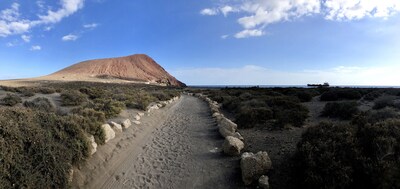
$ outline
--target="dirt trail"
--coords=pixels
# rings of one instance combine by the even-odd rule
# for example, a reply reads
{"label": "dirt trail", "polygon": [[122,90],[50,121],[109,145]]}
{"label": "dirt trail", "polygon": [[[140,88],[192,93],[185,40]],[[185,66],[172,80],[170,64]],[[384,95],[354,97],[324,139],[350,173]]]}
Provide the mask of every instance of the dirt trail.
{"label": "dirt trail", "polygon": [[183,96],[180,100],[175,103],[144,117],[140,126],[132,127],[107,144],[99,148],[98,152],[79,170],[75,170],[73,188],[237,188],[240,180],[238,173],[238,158],[224,156],[220,150],[223,140],[218,134],[216,125],[205,102],[191,96]]}

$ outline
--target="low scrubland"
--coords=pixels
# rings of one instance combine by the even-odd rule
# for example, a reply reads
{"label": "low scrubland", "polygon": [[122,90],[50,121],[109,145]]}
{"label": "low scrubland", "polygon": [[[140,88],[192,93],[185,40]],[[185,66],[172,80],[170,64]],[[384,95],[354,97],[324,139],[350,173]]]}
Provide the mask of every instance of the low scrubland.
{"label": "low scrubland", "polygon": [[[255,87],[250,88],[198,89],[193,89],[192,92],[200,92],[208,96],[222,105],[221,110],[231,116],[245,133],[249,133],[246,129],[257,128],[251,132],[265,132],[265,134],[251,134],[261,139],[245,138],[251,146],[246,146],[247,150],[255,148],[270,152],[274,154],[282,154],[282,149],[287,149],[287,143],[280,143],[278,147],[274,147],[267,143],[264,147],[259,147],[253,141],[279,141],[280,139],[269,139],[270,133],[280,129],[280,136],[287,135],[291,138],[292,129],[285,129],[287,125],[299,128],[302,134],[298,141],[293,142],[294,150],[286,156],[272,157],[272,159],[284,158],[281,163],[275,164],[273,172],[279,170],[282,165],[285,170],[273,175],[270,179],[272,186],[279,188],[328,188],[400,188],[400,89],[358,88],[270,88],[264,89]],[[312,123],[307,118],[311,116],[307,107],[317,107],[322,106],[321,110]],[[278,148],[278,152],[273,151]]]}
{"label": "low scrubland", "polygon": [[[89,157],[90,151],[88,136],[93,135],[97,144],[104,144],[105,136],[101,125],[105,123],[107,119],[115,117],[125,108],[133,108],[146,110],[150,103],[169,99],[180,94],[181,89],[144,85],[74,82],[68,83],[49,83],[39,87],[27,87],[15,88],[2,86],[0,89],[7,92],[0,100],[0,188],[68,188],[68,178],[70,170],[73,166],[79,166]],[[61,107],[66,107],[70,111],[60,111]]]}
{"label": "low scrubland", "polygon": [[233,115],[236,123],[238,124],[239,128],[252,128],[256,126],[262,126],[277,129],[289,126],[301,127],[308,117],[309,110],[301,103],[310,101],[314,96],[319,95],[319,90],[307,90],[284,88],[269,89],[253,87],[255,88],[251,88],[241,89],[243,88],[212,90],[204,90],[200,92],[205,94],[222,105],[223,110]]}

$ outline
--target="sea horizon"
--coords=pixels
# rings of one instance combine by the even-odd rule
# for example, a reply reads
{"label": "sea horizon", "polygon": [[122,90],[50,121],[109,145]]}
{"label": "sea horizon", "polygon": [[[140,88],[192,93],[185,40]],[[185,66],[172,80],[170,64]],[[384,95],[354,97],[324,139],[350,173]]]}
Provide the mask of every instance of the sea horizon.
{"label": "sea horizon", "polygon": [[[251,88],[255,87],[262,88],[315,88],[317,87],[312,87],[305,85],[188,85],[189,88]],[[329,88],[375,88],[400,88],[400,86],[394,86],[396,85],[391,86],[381,85],[330,85]]]}

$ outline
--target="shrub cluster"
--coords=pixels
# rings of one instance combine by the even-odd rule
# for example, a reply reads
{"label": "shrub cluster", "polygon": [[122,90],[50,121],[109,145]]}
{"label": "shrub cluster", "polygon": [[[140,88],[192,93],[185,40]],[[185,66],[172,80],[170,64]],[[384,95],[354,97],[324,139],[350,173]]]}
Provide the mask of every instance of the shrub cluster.
{"label": "shrub cluster", "polygon": [[[259,125],[268,125],[273,126],[276,128],[281,128],[287,125],[299,127],[303,125],[308,116],[309,111],[301,102],[298,97],[304,95],[304,99],[302,101],[310,100],[315,93],[301,90],[300,93],[293,89],[283,89],[279,88],[275,89],[250,88],[246,89],[225,88],[220,90],[212,90],[204,91],[210,98],[222,104],[222,106],[226,111],[230,112],[235,116],[235,120],[239,127],[244,128],[250,128]],[[282,94],[284,93],[289,95]]]}
{"label": "shrub cluster", "polygon": [[309,128],[303,135],[301,140],[298,144],[295,156],[295,177],[300,188],[400,188],[400,120],[387,120],[373,124],[359,121],[355,124],[345,124],[321,123],[314,127]]}
{"label": "shrub cluster", "polygon": [[38,97],[31,101],[26,101],[23,103],[25,107],[41,111],[55,112],[55,108],[53,104],[46,98],[42,97]]}
{"label": "shrub cluster", "polygon": [[373,109],[381,109],[387,107],[393,107],[394,105],[394,100],[397,98],[393,96],[382,96],[378,98],[374,101],[374,104]]}
{"label": "shrub cluster", "polygon": [[355,89],[349,89],[337,88],[333,88],[328,91],[322,94],[320,98],[321,101],[328,101],[347,100],[358,100],[362,98],[362,95],[359,90]]}
{"label": "shrub cluster", "polygon": [[359,112],[358,108],[358,104],[356,102],[350,101],[352,102],[331,102],[326,104],[322,112],[322,116],[330,117],[334,118],[338,118],[347,120],[350,119]]}
{"label": "shrub cluster", "polygon": [[68,186],[67,175],[72,165],[76,165],[86,159],[89,154],[89,144],[84,135],[84,131],[81,129],[81,125],[72,117],[59,116],[53,113],[49,113],[21,108],[3,108],[0,108],[0,153],[0,188],[65,188]]}
{"label": "shrub cluster", "polygon": [[21,96],[20,98],[18,95],[14,94],[7,94],[1,101],[3,105],[10,106],[15,106],[17,104],[22,102]]}
{"label": "shrub cluster", "polygon": [[62,105],[65,106],[75,106],[80,105],[86,101],[86,96],[80,92],[79,91],[71,90],[69,91],[65,91],[61,93],[61,97]]}

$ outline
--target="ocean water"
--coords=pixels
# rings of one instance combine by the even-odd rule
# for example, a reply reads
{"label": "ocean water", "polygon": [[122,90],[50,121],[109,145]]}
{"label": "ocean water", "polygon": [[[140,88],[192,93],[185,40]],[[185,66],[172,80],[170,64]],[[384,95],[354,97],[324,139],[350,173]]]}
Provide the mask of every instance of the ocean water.
{"label": "ocean water", "polygon": [[[314,87],[309,87],[306,85],[190,85],[187,87],[196,88],[249,88],[253,87],[266,88],[316,88]],[[400,86],[396,86],[372,85],[332,85],[329,87],[348,88],[400,88]]]}

